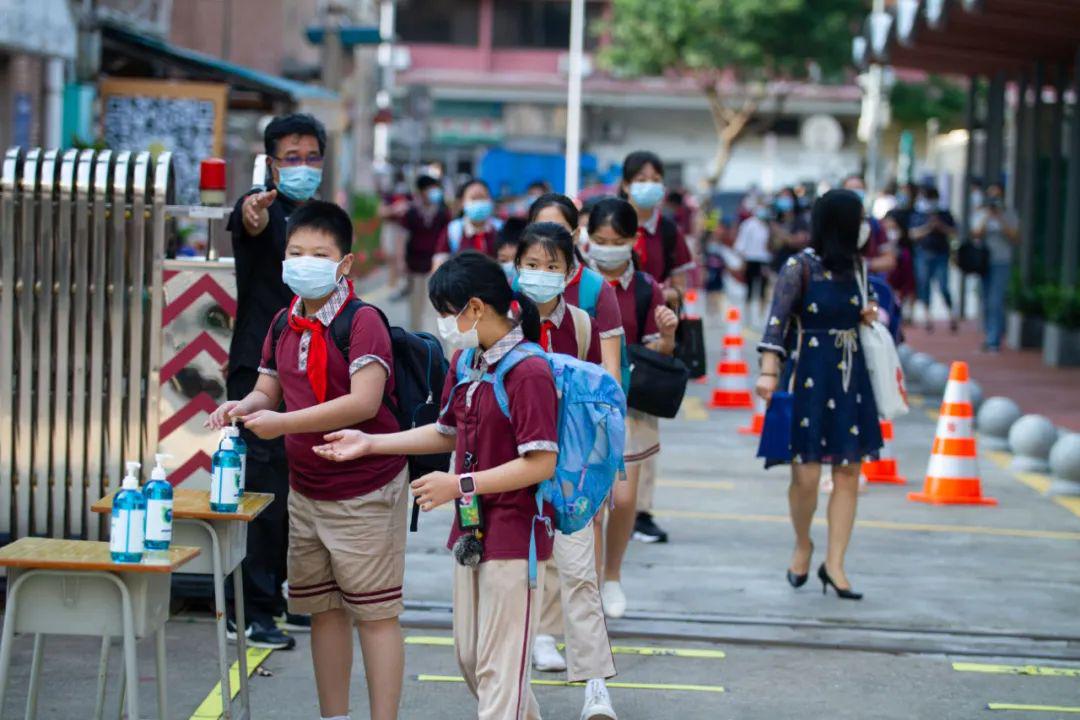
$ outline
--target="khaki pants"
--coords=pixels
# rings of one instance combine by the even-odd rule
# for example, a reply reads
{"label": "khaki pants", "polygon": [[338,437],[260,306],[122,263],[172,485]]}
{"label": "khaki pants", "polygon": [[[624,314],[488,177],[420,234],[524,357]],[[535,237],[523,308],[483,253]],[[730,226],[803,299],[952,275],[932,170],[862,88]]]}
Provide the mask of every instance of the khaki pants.
{"label": "khaki pants", "polygon": [[453,596],[453,634],[458,663],[468,688],[478,699],[477,720],[541,720],[539,706],[530,688],[531,656],[535,627],[539,614],[538,604],[542,596],[546,562],[539,563],[536,591],[529,590],[528,560],[489,560],[474,568],[466,568],[455,562]]}
{"label": "khaki pants", "polygon": [[576,682],[599,678],[606,679],[615,675],[615,668],[609,642],[605,618],[597,581],[594,550],[595,538],[592,523],[570,536],[559,532],[555,537],[552,561],[547,562],[539,633],[549,635],[565,634],[569,681]]}
{"label": "khaki pants", "polygon": [[657,463],[658,457],[654,455],[640,463],[640,471],[639,477],[636,508],[638,512],[651,512],[654,502],[657,471]]}
{"label": "khaki pants", "polygon": [[428,294],[428,273],[414,273],[410,272],[409,277],[410,282],[409,303],[409,330],[414,332],[418,331],[433,332],[434,328],[432,318],[434,311],[430,305]]}

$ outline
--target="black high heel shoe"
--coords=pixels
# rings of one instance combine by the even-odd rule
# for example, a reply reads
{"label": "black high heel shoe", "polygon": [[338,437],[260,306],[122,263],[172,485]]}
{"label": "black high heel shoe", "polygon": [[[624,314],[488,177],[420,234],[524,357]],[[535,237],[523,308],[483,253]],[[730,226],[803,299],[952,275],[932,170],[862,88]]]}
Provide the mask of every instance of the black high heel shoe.
{"label": "black high heel shoe", "polygon": [[817,574],[823,585],[823,594],[826,594],[829,586],[832,586],[835,591],[838,598],[857,601],[863,599],[863,593],[854,592],[850,589],[843,589],[837,586],[836,584],[828,574],[824,563],[822,563]]}
{"label": "black high heel shoe", "polygon": [[[795,573],[789,568],[786,573],[788,583],[794,588],[802,587],[807,581],[809,576],[809,572],[800,575]],[[813,542],[810,542],[811,548],[810,554],[812,558],[814,548]]]}

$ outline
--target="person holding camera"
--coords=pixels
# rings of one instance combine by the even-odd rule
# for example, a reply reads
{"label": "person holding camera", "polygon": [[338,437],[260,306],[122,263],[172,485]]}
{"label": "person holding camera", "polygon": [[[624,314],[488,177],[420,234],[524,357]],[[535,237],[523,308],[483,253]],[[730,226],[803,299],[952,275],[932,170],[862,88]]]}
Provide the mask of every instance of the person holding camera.
{"label": "person holding camera", "polygon": [[999,183],[993,183],[986,189],[984,205],[977,210],[972,222],[972,237],[984,247],[987,252],[988,262],[981,283],[983,310],[984,339],[983,350],[990,353],[999,353],[1005,322],[1005,298],[1011,273],[1013,248],[1020,243],[1019,221],[1015,213],[1004,206],[1004,187]]}

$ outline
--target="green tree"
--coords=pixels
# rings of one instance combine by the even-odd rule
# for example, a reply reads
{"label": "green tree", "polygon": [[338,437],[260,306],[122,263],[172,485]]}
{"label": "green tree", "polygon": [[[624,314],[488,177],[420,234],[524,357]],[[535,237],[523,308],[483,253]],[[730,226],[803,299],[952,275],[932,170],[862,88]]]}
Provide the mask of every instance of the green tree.
{"label": "green tree", "polygon": [[611,41],[602,52],[601,61],[612,73],[626,76],[669,75],[693,78],[707,99],[718,138],[714,175],[709,178],[714,185],[718,183],[730,158],[732,147],[764,105],[778,114],[793,82],[808,79],[833,79],[841,75],[850,58],[852,31],[868,11],[866,0],[613,0],[611,17],[602,30]]}

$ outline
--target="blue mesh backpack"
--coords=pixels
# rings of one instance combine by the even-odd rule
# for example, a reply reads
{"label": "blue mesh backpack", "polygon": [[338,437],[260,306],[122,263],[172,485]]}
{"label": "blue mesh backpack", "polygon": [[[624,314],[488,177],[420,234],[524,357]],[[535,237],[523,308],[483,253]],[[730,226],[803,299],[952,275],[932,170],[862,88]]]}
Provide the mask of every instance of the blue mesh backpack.
{"label": "blue mesh backpack", "polygon": [[[497,365],[494,373],[485,373],[478,379],[492,384],[498,404],[504,415],[510,417],[509,401],[504,382],[506,375],[521,361],[533,356],[545,358],[551,368],[559,401],[557,422],[559,452],[554,476],[542,482],[536,491],[537,513],[533,520],[529,559],[530,582],[535,586],[537,567],[535,531],[538,523],[545,525],[548,532],[552,533],[551,522],[543,515],[543,501],[549,502],[555,509],[554,527],[566,535],[584,528],[597,512],[610,492],[617,473],[621,469],[625,440],[626,399],[620,384],[598,365],[557,353],[547,353],[535,343],[522,343],[510,351]],[[473,364],[475,348],[461,353],[456,370],[458,381],[452,391],[477,379]]]}

